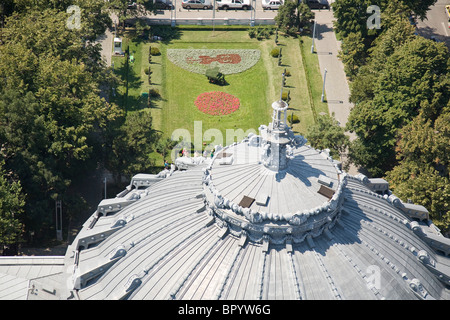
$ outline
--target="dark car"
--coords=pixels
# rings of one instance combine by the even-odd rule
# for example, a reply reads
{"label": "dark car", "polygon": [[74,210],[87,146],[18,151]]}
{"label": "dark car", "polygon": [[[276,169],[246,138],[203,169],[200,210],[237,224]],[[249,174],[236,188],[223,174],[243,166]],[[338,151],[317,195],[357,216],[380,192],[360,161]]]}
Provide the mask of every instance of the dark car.
{"label": "dark car", "polygon": [[156,0],[154,3],[155,8],[157,9],[161,9],[165,10],[168,9],[172,9],[173,6],[172,3],[169,3],[164,0]]}
{"label": "dark car", "polygon": [[302,0],[312,9],[329,9],[330,7],[327,1],[325,0],[321,0],[323,1],[317,0]]}

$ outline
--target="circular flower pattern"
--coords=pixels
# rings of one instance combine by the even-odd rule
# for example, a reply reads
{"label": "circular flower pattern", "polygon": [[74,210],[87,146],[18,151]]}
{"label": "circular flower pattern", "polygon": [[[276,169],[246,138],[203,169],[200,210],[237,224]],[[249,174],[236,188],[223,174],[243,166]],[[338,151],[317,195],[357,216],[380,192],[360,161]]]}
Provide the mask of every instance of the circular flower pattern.
{"label": "circular flower pattern", "polygon": [[207,114],[214,115],[226,115],[234,112],[240,107],[240,102],[238,98],[230,94],[224,92],[214,91],[200,94],[195,100],[195,104],[200,111]]}

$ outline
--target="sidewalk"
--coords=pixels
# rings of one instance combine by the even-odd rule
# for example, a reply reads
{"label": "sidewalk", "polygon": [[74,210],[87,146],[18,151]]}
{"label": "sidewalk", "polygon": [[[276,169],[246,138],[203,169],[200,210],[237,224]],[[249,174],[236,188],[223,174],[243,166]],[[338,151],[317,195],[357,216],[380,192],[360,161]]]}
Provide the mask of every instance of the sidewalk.
{"label": "sidewalk", "polygon": [[97,39],[97,42],[101,44],[102,48],[102,58],[105,62],[107,67],[111,66],[112,58],[111,60],[113,48],[113,39],[114,35],[112,31],[108,28],[105,33]]}
{"label": "sidewalk", "polygon": [[[343,64],[338,58],[338,53],[340,49],[340,43],[336,38],[333,28],[333,22],[334,18],[332,10],[315,10],[315,18],[317,22],[314,42],[315,46],[314,50],[318,57],[321,73],[323,79],[325,68],[327,71],[325,85],[325,96],[328,106],[330,114],[334,113],[335,118],[343,127],[346,125],[348,117],[353,106],[349,101],[350,92],[349,87],[345,73]],[[351,165],[348,173],[353,175],[358,173],[357,168]],[[355,133],[346,132],[353,141],[356,137]]]}

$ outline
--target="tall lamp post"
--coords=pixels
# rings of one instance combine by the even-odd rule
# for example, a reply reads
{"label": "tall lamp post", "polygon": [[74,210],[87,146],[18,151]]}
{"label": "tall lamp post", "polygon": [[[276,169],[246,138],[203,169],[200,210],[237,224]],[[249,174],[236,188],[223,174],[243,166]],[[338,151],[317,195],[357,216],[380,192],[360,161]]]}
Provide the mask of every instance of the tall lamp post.
{"label": "tall lamp post", "polygon": [[107,179],[108,178],[104,177],[104,199],[108,198],[107,197]]}
{"label": "tall lamp post", "polygon": [[321,101],[324,102],[324,97],[325,83],[326,79],[327,69],[325,69],[324,73],[323,86],[321,98]]}
{"label": "tall lamp post", "polygon": [[176,4],[177,4],[176,0],[175,0],[173,4],[172,3],[171,14],[171,26],[174,27],[176,26]]}
{"label": "tall lamp post", "polygon": [[316,27],[316,20],[314,20],[313,35],[312,40],[311,53],[314,53],[314,42]]}
{"label": "tall lamp post", "polygon": [[216,4],[216,0],[213,0],[213,17],[212,21],[213,27],[213,33],[215,30],[215,14]]}

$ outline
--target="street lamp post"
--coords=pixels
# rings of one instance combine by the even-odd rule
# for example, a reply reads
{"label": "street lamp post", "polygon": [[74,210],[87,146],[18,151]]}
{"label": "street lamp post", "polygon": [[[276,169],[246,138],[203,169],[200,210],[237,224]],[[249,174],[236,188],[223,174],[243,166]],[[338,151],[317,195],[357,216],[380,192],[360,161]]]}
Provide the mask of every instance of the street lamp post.
{"label": "street lamp post", "polygon": [[104,177],[104,197],[106,200],[107,196],[107,179],[108,178]]}
{"label": "street lamp post", "polygon": [[56,220],[55,218],[56,224],[56,236],[58,241],[62,241],[62,204],[61,200],[56,200]]}
{"label": "street lamp post", "polygon": [[314,20],[313,35],[312,40],[311,53],[314,53],[314,42],[316,27],[316,20]]}
{"label": "street lamp post", "polygon": [[174,4],[172,4],[171,17],[171,26],[174,27],[176,26],[176,4],[177,4],[176,0],[174,2]]}
{"label": "street lamp post", "polygon": [[324,73],[323,86],[321,98],[321,101],[324,102],[324,97],[325,83],[326,79],[327,69],[325,69]]}
{"label": "street lamp post", "polygon": [[215,14],[216,4],[216,0],[213,0],[213,17],[212,21],[213,27],[213,34],[215,30]]}

